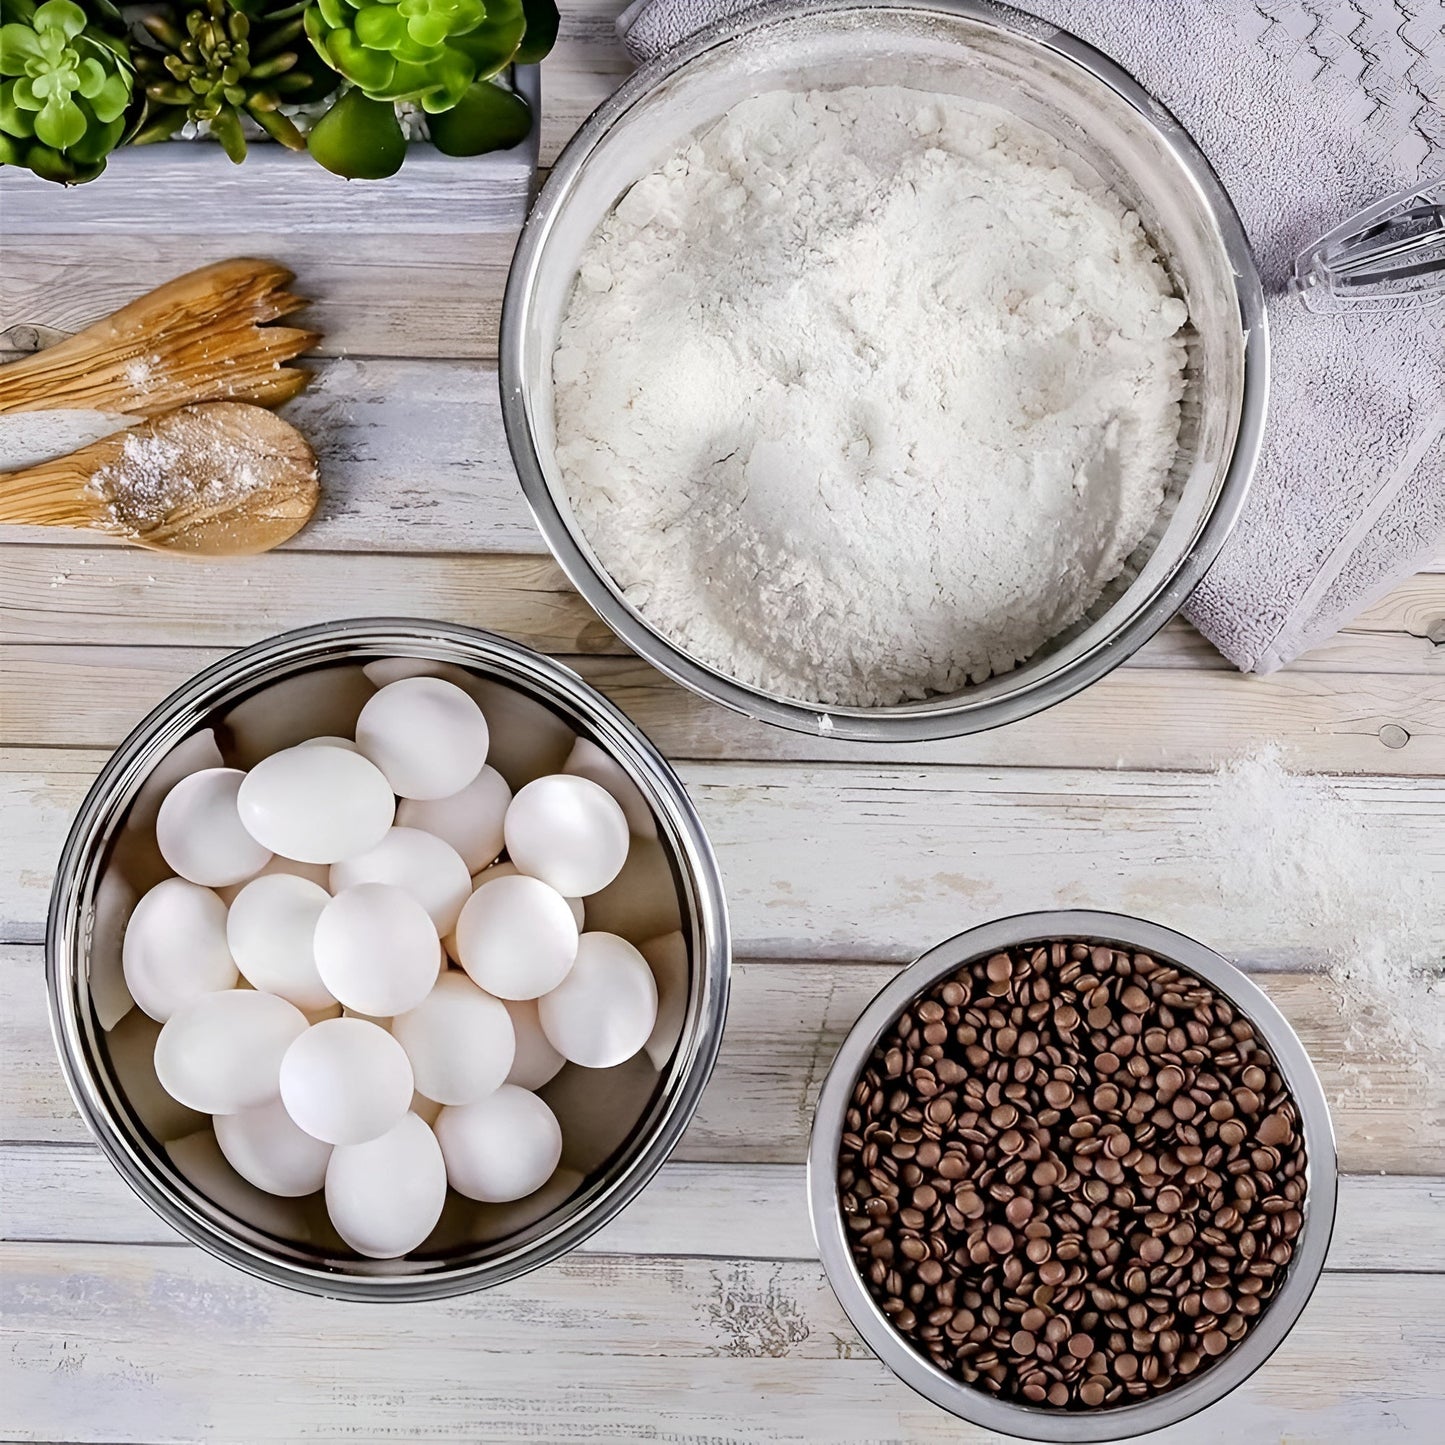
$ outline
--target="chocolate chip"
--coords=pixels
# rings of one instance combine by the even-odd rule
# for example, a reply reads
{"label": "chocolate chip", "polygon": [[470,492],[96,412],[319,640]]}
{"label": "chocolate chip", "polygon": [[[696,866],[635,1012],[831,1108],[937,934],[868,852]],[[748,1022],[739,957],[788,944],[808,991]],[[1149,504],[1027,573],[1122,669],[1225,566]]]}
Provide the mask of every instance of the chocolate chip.
{"label": "chocolate chip", "polygon": [[980,959],[926,992],[886,1032],[852,1092],[838,1164],[841,1206],[859,1272],[892,1325],[940,1368],[993,1395],[1056,1409],[1103,1409],[1166,1392],[1236,1346],[1263,1313],[1287,1271],[1304,1219],[1305,1157],[1296,1108],[1254,1027],[1205,984],[1172,965],[1100,945],[1055,941]]}

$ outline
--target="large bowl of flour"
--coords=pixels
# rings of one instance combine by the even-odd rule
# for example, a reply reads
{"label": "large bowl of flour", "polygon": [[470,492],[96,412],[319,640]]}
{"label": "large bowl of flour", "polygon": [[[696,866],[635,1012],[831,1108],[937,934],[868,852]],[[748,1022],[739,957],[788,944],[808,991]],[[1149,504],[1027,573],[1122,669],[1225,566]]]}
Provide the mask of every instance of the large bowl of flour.
{"label": "large bowl of flour", "polygon": [[584,125],[555,166],[518,244],[502,320],[501,383],[506,430],[525,491],[548,544],[583,596],[629,645],[679,682],[742,712],[789,727],[866,740],[942,738],[995,726],[1049,706],[1102,676],[1173,616],[1219,551],[1241,508],[1261,430],[1268,364],[1260,283],[1236,216],[1213,173],[1183,129],[1120,69],[1073,37],[995,4],[820,2],[762,8],[708,30],[637,74]]}

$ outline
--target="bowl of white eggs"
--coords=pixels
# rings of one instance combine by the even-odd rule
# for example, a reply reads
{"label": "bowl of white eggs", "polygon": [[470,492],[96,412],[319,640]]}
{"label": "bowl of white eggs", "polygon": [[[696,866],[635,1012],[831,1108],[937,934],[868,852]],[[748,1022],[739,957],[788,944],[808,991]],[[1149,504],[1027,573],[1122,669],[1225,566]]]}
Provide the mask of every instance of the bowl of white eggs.
{"label": "bowl of white eggs", "polygon": [[61,856],[47,930],[47,974],[53,1026],[66,1079],[85,1120],[126,1182],[184,1236],[253,1275],[315,1294],[376,1301],[434,1298],[492,1286],[559,1257],[600,1227],[645,1186],[687,1127],[717,1055],[726,1010],[730,948],[717,862],[682,784],[648,740],[621,712],[564,665],[492,634],[444,623],[367,618],[297,630],[233,654],[192,679],[145,718],[105,766],[82,805]]}

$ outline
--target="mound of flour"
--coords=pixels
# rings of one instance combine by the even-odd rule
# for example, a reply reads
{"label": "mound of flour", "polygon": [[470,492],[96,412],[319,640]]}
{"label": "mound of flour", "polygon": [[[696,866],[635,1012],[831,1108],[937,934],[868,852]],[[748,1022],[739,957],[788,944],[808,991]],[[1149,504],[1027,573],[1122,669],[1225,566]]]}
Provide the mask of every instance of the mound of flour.
{"label": "mound of flour", "polygon": [[1011,668],[1087,610],[1151,527],[1177,440],[1185,313],[1132,213],[1076,179],[1052,139],[1000,111],[898,87],[764,94],[740,104],[627,192],[586,248],[553,359],[559,461],[579,525],[634,607],[688,652],[748,684],[827,705],[881,705],[948,691]]}

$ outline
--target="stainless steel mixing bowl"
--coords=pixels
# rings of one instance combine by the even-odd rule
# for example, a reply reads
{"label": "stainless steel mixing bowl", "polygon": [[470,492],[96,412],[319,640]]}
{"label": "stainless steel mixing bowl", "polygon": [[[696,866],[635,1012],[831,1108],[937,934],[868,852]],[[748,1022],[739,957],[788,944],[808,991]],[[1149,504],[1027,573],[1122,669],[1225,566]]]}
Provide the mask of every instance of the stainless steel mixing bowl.
{"label": "stainless steel mixing bowl", "polygon": [[[1011,1435],[1052,1442],[1098,1442],[1130,1437],[1178,1423],[1225,1396],[1262,1365],[1284,1339],[1309,1300],[1324,1265],[1336,1214],[1337,1162],[1333,1130],[1323,1090],[1304,1047],[1283,1015],[1249,978],[1220,955],[1188,937],[1151,922],[1108,912],[1072,910],[1026,913],[973,928],[935,947],[891,980],[864,1010],[842,1045],[821,1090],[808,1152],[807,1189],[813,1230],[830,1285],[858,1332],[889,1368],[914,1390],[961,1418]],[[943,1373],[894,1330],[855,1269],[840,1206],[838,1164],[846,1112],[855,1085],[880,1038],[914,999],[967,963],[1006,949],[1058,938],[1136,949],[1178,966],[1209,983],[1251,1021],[1269,1048],[1298,1108],[1307,1155],[1304,1220],[1283,1285],[1239,1345],[1176,1388],[1142,1402],[1099,1410],[1067,1412],[999,1399]]]}
{"label": "stainless steel mixing bowl", "polygon": [[[761,8],[713,26],[637,72],[589,118],[560,156],[522,233],[507,286],[502,322],[500,376],[506,432],[527,499],[553,554],[586,600],[626,643],[674,680],[743,713],[798,730],[871,741],[934,739],[986,729],[1037,712],[1100,678],[1173,617],[1218,554],[1239,513],[1260,442],[1268,371],[1265,314],[1258,275],[1237,215],[1207,162],[1179,123],[1118,66],[1079,40],[1017,10],[969,0],[914,0],[886,5],[863,0],[804,0]],[[892,707],[840,708],[764,693],[684,652],[627,603],[576,524],[556,459],[551,358],[584,246],[627,187],[737,102],[767,89],[834,88],[851,84],[895,85],[960,95],[1001,106],[1062,139],[1077,159],[1135,208],[1189,310],[1187,386],[1180,444],[1158,525],[1088,614],[1016,669],[954,694]]]}
{"label": "stainless steel mixing bowl", "polygon": [[[46,955],[51,1020],[64,1073],[81,1114],[122,1177],[164,1220],[213,1254],[262,1278],[312,1293],[358,1300],[398,1301],[440,1297],[491,1286],[560,1257],[614,1216],[652,1177],[689,1123],[717,1055],[727,1004],[730,946],[725,904],[715,860],[694,809],[672,769],[626,717],[565,666],[505,639],[462,626],[400,619],[364,619],[299,629],[232,654],[186,683],[146,717],[111,757],[82,804],[61,856],[49,914]],[[564,1126],[564,1153],[558,1175],[537,1195],[510,1205],[478,1205],[451,1193],[437,1229],[419,1251],[400,1260],[370,1261],[351,1253],[331,1229],[321,1196],[281,1200],[251,1188],[224,1164],[206,1118],[165,1099],[150,1062],[159,1026],[130,1005],[121,974],[120,943],[135,898],[169,872],[155,849],[152,824],[161,796],[176,778],[205,765],[249,766],[272,751],[320,734],[350,734],[361,706],[375,689],[364,667],[437,672],[471,691],[488,714],[492,735],[490,761],[514,784],[560,768],[577,735],[591,740],[621,767],[652,811],[658,839],[635,839],[623,876],[587,902],[589,926],[640,937],[680,932],[663,1001],[674,1037],[613,1070],[567,1068],[541,1091]]]}

